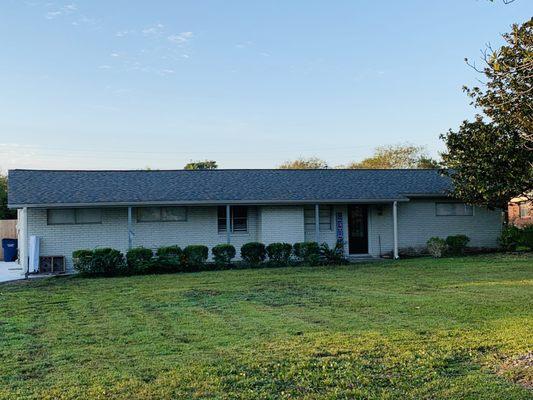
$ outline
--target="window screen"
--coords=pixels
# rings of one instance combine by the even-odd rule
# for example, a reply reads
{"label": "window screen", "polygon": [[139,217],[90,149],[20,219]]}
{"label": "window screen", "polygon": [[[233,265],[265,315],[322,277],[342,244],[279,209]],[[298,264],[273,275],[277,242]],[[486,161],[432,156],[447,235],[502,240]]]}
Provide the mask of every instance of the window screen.
{"label": "window screen", "polygon": [[145,207],[141,208],[137,208],[137,221],[140,222],[151,222],[160,221],[161,219],[161,208],[159,207]]}
{"label": "window screen", "polygon": [[102,222],[102,213],[101,209],[85,208],[87,209],[51,209],[47,211],[47,219],[49,225],[76,224],[97,224]]}
{"label": "window screen", "polygon": [[75,209],[76,224],[94,224],[102,222],[102,213],[101,209]]}
{"label": "window screen", "polygon": [[445,202],[441,203],[436,203],[436,216],[473,216],[473,207],[464,203],[454,202]]}
{"label": "window screen", "polygon": [[164,221],[186,221],[187,219],[187,211],[185,207],[162,207],[161,210],[161,220]]}
{"label": "window screen", "polygon": [[[332,206],[325,206],[321,205],[319,208],[319,219],[320,231],[328,231],[332,230]],[[306,230],[315,230],[315,206],[306,206],[304,209],[304,222]]]}
{"label": "window screen", "polygon": [[144,207],[137,209],[137,222],[149,222],[172,221],[187,221],[187,212],[186,207]]}
{"label": "window screen", "polygon": [[75,209],[51,209],[47,211],[48,223],[49,225],[70,224],[75,224]]}

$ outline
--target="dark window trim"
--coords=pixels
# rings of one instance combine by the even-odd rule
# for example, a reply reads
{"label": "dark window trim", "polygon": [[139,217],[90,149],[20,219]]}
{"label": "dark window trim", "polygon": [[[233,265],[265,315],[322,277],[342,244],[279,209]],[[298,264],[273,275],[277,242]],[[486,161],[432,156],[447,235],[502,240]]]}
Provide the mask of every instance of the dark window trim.
{"label": "dark window trim", "polygon": [[[98,222],[78,222],[77,219],[77,211],[82,209],[64,208],[66,209],[47,209],[47,225],[55,226],[64,225],[99,225],[103,223],[102,211],[101,207],[96,209],[100,211],[100,221]],[[57,211],[59,210],[63,211],[64,210],[73,210],[74,212],[74,222],[56,223],[54,223],[50,222],[50,212],[53,211]],[[86,208],[81,208],[84,209],[88,209]]]}

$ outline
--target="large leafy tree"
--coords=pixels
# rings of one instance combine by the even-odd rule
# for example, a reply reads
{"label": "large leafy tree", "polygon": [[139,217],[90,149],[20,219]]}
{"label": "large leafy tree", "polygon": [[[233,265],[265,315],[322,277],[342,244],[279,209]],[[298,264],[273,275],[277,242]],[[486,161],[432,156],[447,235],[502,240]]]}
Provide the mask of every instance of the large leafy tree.
{"label": "large leafy tree", "polygon": [[404,168],[408,169],[427,168],[439,168],[439,162],[427,156],[422,146],[404,145],[390,145],[388,146],[381,146],[376,148],[372,156],[361,161],[349,164],[346,168],[355,169],[385,169]]}
{"label": "large leafy tree", "polygon": [[17,215],[15,210],[8,209],[7,206],[8,189],[7,185],[8,181],[6,176],[0,173],[0,220],[5,219],[16,219]]}
{"label": "large leafy tree", "polygon": [[450,131],[443,137],[447,146],[447,152],[442,154],[443,160],[454,183],[454,195],[470,204],[474,204],[505,209],[509,200],[514,197],[527,195],[532,188],[533,176],[533,170],[530,166],[533,159],[533,153],[524,146],[525,141],[513,127],[484,122],[479,115],[474,122],[464,121],[457,131]]}
{"label": "large leafy tree", "polygon": [[285,162],[278,166],[279,169],[327,169],[328,165],[325,161],[316,157],[312,157],[308,158],[301,158],[294,160]]}
{"label": "large leafy tree", "polygon": [[485,77],[485,85],[464,89],[473,100],[473,104],[483,112],[493,123],[501,125],[505,124],[510,126],[524,138],[524,144],[533,150],[533,18],[521,25],[514,24],[511,32],[502,35],[506,44],[495,51],[490,45],[484,52],[483,58],[484,68],[478,69],[475,65],[471,65]]}
{"label": "large leafy tree", "polygon": [[442,156],[447,173],[451,176],[454,183],[454,195],[472,204],[505,209],[509,200],[514,197],[525,196],[530,198],[533,187],[532,115],[533,99],[533,19],[520,26],[514,25],[511,33],[502,35],[507,43],[497,50],[488,49],[484,56],[485,68],[481,71],[487,80],[483,87],[464,88],[472,98],[474,105],[482,111],[487,118],[477,114],[474,122],[464,121],[457,131],[452,130],[440,137],[446,142],[447,150]]}
{"label": "large leafy tree", "polygon": [[204,170],[208,169],[209,170],[218,168],[217,162],[212,160],[204,160],[202,161],[198,161],[190,162],[184,166],[185,171],[186,170]]}

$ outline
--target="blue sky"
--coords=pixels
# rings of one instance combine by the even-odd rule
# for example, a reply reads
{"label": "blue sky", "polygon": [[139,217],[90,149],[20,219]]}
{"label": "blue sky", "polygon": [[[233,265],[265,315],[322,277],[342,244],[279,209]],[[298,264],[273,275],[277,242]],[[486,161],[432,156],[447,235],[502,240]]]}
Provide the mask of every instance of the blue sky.
{"label": "blue sky", "polygon": [[92,168],[96,169],[157,168],[180,168],[191,159],[216,159],[223,168],[268,168],[300,156],[319,156],[334,166],[369,156],[375,146],[407,142],[426,146],[433,157],[443,148],[437,136],[474,114],[461,86],[475,83],[479,76],[463,63],[465,57],[478,61],[484,44],[501,45],[501,36],[513,22],[523,22],[532,15],[533,3],[529,0],[518,0],[507,6],[501,0],[393,1],[124,1],[74,1],[6,0],[0,6],[0,168]]}

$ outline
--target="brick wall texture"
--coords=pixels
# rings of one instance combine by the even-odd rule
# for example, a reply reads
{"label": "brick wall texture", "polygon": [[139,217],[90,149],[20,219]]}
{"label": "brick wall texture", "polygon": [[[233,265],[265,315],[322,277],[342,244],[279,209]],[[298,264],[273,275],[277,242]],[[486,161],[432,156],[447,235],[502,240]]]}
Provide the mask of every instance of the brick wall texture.
{"label": "brick wall texture", "polygon": [[[398,203],[398,225],[399,247],[422,247],[431,236],[445,237],[454,234],[467,234],[471,239],[470,246],[496,247],[502,224],[501,212],[475,207],[473,216],[436,216],[434,200],[413,200],[411,201]],[[101,247],[112,247],[125,252],[128,246],[127,208],[103,208],[102,213],[102,223],[81,225],[47,225],[47,211],[43,209],[28,209],[28,234],[39,236],[41,240],[41,255],[64,255],[67,259],[67,268],[72,269],[71,255],[74,250]],[[203,244],[211,248],[217,244],[226,242],[226,232],[219,233],[217,226],[217,207],[209,206],[187,206],[187,220],[180,222],[137,222],[134,213],[133,226],[134,235],[133,245],[156,249],[161,246],[177,244],[182,247],[193,244]],[[279,205],[275,206],[250,206],[248,213],[248,232],[231,234],[231,242],[237,249],[237,255],[242,244],[252,241],[260,241],[264,243],[312,241],[316,239],[314,230],[304,228],[304,206]],[[375,257],[393,250],[393,235],[392,204],[369,205],[368,218],[369,254]],[[347,205],[335,205],[333,208],[331,230],[321,231],[319,240],[333,246],[336,241],[336,229],[335,218],[338,213],[342,213],[344,237],[347,241],[348,231]]]}

